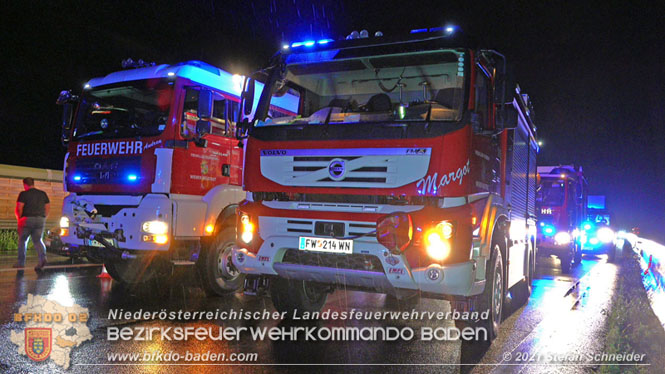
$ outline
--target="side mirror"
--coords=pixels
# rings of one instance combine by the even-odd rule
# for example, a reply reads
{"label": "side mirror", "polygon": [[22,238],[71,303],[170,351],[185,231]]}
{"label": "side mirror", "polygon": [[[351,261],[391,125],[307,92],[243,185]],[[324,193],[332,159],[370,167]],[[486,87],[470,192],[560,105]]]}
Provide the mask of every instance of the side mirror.
{"label": "side mirror", "polygon": [[[198,117],[201,119],[208,119],[212,117],[213,105],[213,94],[211,90],[203,89],[199,91],[198,108]],[[197,128],[198,130],[198,123]]]}
{"label": "side mirror", "polygon": [[65,90],[61,91],[56,102],[57,105],[63,105],[69,103],[78,101],[78,96],[72,94],[70,90]]}
{"label": "side mirror", "polygon": [[254,102],[256,81],[251,78],[247,78],[245,83],[245,87],[242,94],[243,106],[243,112],[245,116],[249,116],[253,110],[253,106]]}
{"label": "side mirror", "polygon": [[401,212],[397,212],[381,218],[377,221],[377,228],[376,233],[377,241],[383,245],[395,254],[401,254],[411,243],[413,236],[413,222],[410,214]]}
{"label": "side mirror", "polygon": [[61,122],[61,141],[63,146],[68,145],[70,133],[74,108],[73,104],[79,100],[78,96],[72,94],[71,90],[62,90],[59,95],[55,104],[63,106],[63,110]]}
{"label": "side mirror", "polygon": [[73,115],[74,107],[72,103],[64,103],[63,106],[63,111],[61,123],[61,141],[64,147],[68,144],[69,140],[70,133]]}

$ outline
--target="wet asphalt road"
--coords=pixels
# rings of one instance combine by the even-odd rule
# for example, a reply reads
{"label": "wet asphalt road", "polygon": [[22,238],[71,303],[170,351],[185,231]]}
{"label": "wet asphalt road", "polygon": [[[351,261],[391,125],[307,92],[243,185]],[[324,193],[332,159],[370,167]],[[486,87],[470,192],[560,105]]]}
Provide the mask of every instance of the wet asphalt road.
{"label": "wet asphalt road", "polygon": [[[250,321],[208,321],[188,322],[113,320],[107,319],[109,309],[156,311],[201,310],[210,311],[230,309],[252,311],[274,310],[269,298],[237,294],[226,298],[208,298],[198,288],[175,285],[128,290],[109,279],[96,278],[102,268],[83,262],[74,265],[66,258],[49,256],[51,268],[39,274],[30,268],[23,272],[13,271],[14,256],[0,254],[0,372],[15,373],[40,372],[97,373],[117,372],[184,373],[230,372],[237,373],[283,373],[299,372],[460,373],[519,372],[529,373],[594,372],[592,367],[549,365],[523,365],[514,358],[524,352],[559,352],[563,350],[602,350],[604,331],[602,314],[612,292],[616,268],[601,258],[584,259],[570,276],[561,275],[557,259],[541,259],[537,268],[533,294],[527,305],[517,308],[509,307],[498,338],[489,349],[480,344],[463,344],[459,341],[402,341],[306,342],[254,341],[248,336],[240,341],[136,342],[107,342],[107,327],[161,327],[192,326],[217,327],[215,323],[225,326],[358,326],[381,326],[410,327],[417,331],[424,326],[453,326],[452,321],[429,320],[345,321],[295,322],[272,320]],[[17,353],[17,347],[9,341],[10,330],[21,331],[25,324],[13,322],[13,315],[27,299],[28,294],[41,295],[64,304],[75,303],[89,309],[90,319],[87,324],[94,338],[73,349],[71,356],[72,367],[65,371],[51,361],[36,363]],[[191,366],[160,366],[152,364],[109,366],[108,354],[146,351],[205,352],[254,353],[258,355],[255,362],[241,365]],[[387,310],[450,311],[450,304],[444,301],[425,299],[405,302],[377,294],[338,290],[330,296],[324,308],[339,311],[382,311]],[[193,282],[181,275],[178,282]],[[29,264],[33,266],[37,258],[31,258]],[[330,366],[334,363],[354,366]]]}

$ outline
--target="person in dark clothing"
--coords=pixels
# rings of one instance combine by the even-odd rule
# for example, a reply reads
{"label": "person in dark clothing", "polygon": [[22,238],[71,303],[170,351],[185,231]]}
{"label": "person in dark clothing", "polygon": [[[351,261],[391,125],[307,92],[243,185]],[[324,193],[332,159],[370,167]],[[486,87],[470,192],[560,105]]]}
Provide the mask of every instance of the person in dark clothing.
{"label": "person in dark clothing", "polygon": [[18,223],[17,227],[19,240],[18,245],[18,263],[14,266],[17,268],[23,268],[25,264],[27,242],[30,237],[39,257],[39,262],[34,270],[41,270],[46,264],[46,253],[44,244],[42,240],[46,218],[49,214],[50,204],[49,198],[45,192],[34,188],[34,178],[27,177],[23,179],[24,190],[18,196],[15,213]]}

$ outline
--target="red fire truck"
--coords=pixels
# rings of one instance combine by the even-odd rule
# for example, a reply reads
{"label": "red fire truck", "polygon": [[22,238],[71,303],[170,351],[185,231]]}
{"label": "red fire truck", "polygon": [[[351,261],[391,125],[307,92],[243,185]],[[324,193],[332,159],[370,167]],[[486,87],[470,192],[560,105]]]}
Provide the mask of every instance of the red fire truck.
{"label": "red fire truck", "polygon": [[[243,277],[230,263],[231,247],[235,239],[236,206],[246,196],[241,187],[243,153],[235,136],[235,120],[243,79],[198,60],[173,65],[135,63],[130,60],[122,64],[128,68],[87,82],[80,96],[64,90],[57,101],[64,106],[62,138],[68,149],[64,164],[64,187],[69,194],[64,201],[60,223],[60,237],[69,250],[84,249],[95,258],[102,258],[113,279],[128,284],[141,283],[169,273],[174,265],[197,265],[204,289],[210,294],[222,294],[234,291],[242,286]],[[294,114],[298,103],[286,96],[273,109],[282,114]]]}
{"label": "red fire truck", "polygon": [[[504,56],[495,51],[467,48],[452,28],[417,33],[401,40],[355,32],[345,40],[310,40],[285,46],[262,73],[266,86],[256,108],[243,104],[245,113],[255,108],[257,114],[239,127],[240,135],[247,135],[244,182],[249,197],[238,208],[238,245],[234,250],[233,263],[244,273],[260,277],[246,288],[268,285],[276,309],[294,313],[320,310],[334,287],[354,288],[404,297],[415,295],[449,299],[457,309],[492,312],[485,322],[491,338],[496,335],[506,297],[512,288],[514,298],[528,299],[534,261],[536,227],[535,212],[536,143],[528,96],[507,85]],[[287,94],[300,97],[298,115],[272,118],[267,114],[271,102]]]}
{"label": "red fire truck", "polygon": [[536,202],[539,228],[537,237],[539,254],[544,256],[555,255],[560,259],[562,272],[569,274],[572,264],[581,262],[582,253],[580,246],[580,228],[586,219],[587,183],[583,175],[582,168],[571,165],[563,166],[541,166],[537,168],[539,179]]}

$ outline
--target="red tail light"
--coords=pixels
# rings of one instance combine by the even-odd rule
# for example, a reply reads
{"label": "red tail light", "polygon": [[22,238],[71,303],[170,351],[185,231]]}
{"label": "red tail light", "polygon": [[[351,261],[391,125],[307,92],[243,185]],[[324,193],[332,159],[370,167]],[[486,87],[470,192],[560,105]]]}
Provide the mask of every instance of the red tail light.
{"label": "red tail light", "polygon": [[411,243],[413,236],[413,224],[411,216],[408,213],[396,213],[380,218],[377,222],[377,229],[376,234],[378,242],[385,246],[387,248],[393,253],[398,254],[404,251]]}

